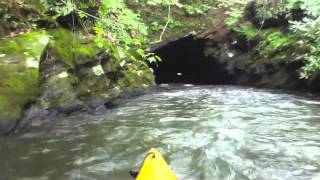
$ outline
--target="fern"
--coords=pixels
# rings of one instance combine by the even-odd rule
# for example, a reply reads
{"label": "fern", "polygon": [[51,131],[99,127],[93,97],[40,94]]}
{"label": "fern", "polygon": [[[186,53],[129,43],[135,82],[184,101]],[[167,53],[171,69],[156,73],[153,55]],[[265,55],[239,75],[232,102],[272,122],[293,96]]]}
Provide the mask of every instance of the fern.
{"label": "fern", "polygon": [[305,78],[306,79],[313,75],[315,73],[320,71],[320,15],[320,2],[317,0],[304,0],[301,5],[301,9],[302,8],[306,11],[309,16],[304,18],[302,21],[294,21],[290,22],[291,24],[291,30],[295,32],[304,38],[304,41],[307,41],[309,45],[309,53],[306,54],[305,61],[305,66],[302,68],[301,73],[301,78]]}
{"label": "fern", "polygon": [[[96,31],[97,37],[95,41],[98,46],[108,48],[114,56],[114,58],[120,60],[125,58],[135,61],[141,59],[152,61],[160,59],[153,54],[148,52],[146,44],[146,37],[148,33],[146,25],[141,21],[140,16],[128,8],[124,0],[104,0],[101,5],[99,11],[99,16],[96,25],[94,29]],[[132,53],[133,50],[136,53]]]}
{"label": "fern", "polygon": [[302,5],[301,8],[305,9],[309,15],[314,16],[312,17],[316,17],[320,16],[320,1],[316,0],[304,0]]}

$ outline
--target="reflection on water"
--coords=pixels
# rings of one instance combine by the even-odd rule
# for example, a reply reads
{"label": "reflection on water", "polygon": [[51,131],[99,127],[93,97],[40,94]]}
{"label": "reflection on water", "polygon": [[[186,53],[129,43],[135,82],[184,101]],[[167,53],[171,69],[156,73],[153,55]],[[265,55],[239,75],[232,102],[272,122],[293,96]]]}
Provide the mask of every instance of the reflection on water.
{"label": "reflection on water", "polygon": [[121,180],[129,179],[128,171],[139,167],[142,160],[147,150],[152,147],[156,148],[162,152],[180,179],[195,179],[204,180],[221,179],[240,180],[245,179],[272,180],[316,180],[320,179],[320,101],[311,96],[307,97],[275,91],[236,87],[212,86],[176,86],[171,85],[160,88],[154,93],[136,98],[127,102],[121,107],[95,115],[81,114],[56,121],[49,126],[34,130],[19,137],[4,139],[0,139],[0,179],[42,180],[51,179],[100,179]]}

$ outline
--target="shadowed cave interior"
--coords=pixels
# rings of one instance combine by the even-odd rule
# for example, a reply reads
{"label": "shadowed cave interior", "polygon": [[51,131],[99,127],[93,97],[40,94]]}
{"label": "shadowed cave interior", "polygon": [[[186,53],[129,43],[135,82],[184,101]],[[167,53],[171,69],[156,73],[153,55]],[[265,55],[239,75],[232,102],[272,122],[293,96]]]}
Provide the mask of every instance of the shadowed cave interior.
{"label": "shadowed cave interior", "polygon": [[234,83],[234,79],[222,66],[216,59],[206,57],[204,52],[206,47],[206,40],[200,39],[196,39],[191,35],[190,35],[168,43],[154,50],[154,53],[160,57],[161,57],[162,61],[151,65],[154,71],[155,76],[157,84],[168,83],[175,83],[198,84],[216,84],[225,85]]}

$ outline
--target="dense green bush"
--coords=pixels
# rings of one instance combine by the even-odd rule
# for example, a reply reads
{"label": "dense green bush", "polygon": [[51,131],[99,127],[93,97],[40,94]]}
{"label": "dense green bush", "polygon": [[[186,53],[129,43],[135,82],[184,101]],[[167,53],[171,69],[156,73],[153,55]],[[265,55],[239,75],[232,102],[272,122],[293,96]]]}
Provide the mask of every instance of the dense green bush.
{"label": "dense green bush", "polygon": [[[155,31],[159,32],[159,38],[156,42],[161,42],[167,29],[172,28],[181,27],[182,23],[179,21],[174,19],[172,13],[172,8],[179,8],[185,11],[185,15],[191,15],[195,16],[204,14],[211,7],[206,3],[199,3],[203,1],[197,1],[196,4],[180,2],[179,0],[122,0],[103,0],[99,9],[98,16],[96,17],[91,14],[88,14],[78,9],[76,9],[81,17],[90,17],[95,19],[96,23],[94,29],[97,35],[96,42],[99,47],[105,46],[109,49],[112,49],[114,54],[119,54],[118,58],[126,57],[132,60],[144,59],[150,62],[155,62],[161,59],[148,51],[148,44],[150,40],[148,35],[150,32],[154,33]],[[141,11],[142,7],[146,7],[146,9],[162,9],[167,10],[160,14],[161,20],[153,17],[153,21],[149,26],[145,24],[146,19],[142,19],[141,14],[144,14]]]}
{"label": "dense green bush", "polygon": [[[300,72],[300,77],[306,79],[319,72],[320,72],[320,2],[317,0],[264,0],[256,1],[256,4],[261,7],[256,16],[262,19],[262,24],[265,19],[275,17],[280,14],[284,14],[289,22],[289,26],[285,33],[283,33],[283,29],[275,29],[265,30],[253,26],[252,23],[244,19],[245,15],[245,6],[250,2],[249,0],[235,1],[231,1],[221,1],[220,6],[227,9],[226,23],[234,30],[246,36],[247,40],[260,40],[259,52],[265,57],[272,56],[274,52],[273,50],[279,50],[287,48],[291,49],[290,55],[294,55],[294,57],[289,58],[285,61],[303,60],[305,65],[302,68]],[[291,11],[295,9],[302,9],[304,13],[304,17],[302,21],[293,19],[294,14]],[[270,34],[270,31],[275,32]]]}
{"label": "dense green bush", "polygon": [[[186,0],[181,1],[177,0],[60,0],[56,1],[46,0],[2,0],[0,3],[0,31],[8,31],[0,34],[1,37],[8,32],[13,31],[20,31],[24,29],[36,29],[40,21],[51,24],[51,27],[56,27],[60,25],[57,22],[58,18],[67,16],[71,14],[73,18],[77,18],[84,30],[92,34],[93,30],[96,37],[95,41],[97,46],[107,48],[118,60],[125,58],[131,60],[145,59],[152,62],[159,61],[159,58],[148,52],[148,44],[151,40],[149,33],[157,34],[159,40],[155,40],[153,35],[152,41],[161,42],[168,29],[173,28],[180,28],[188,23],[183,23],[179,20],[174,19],[175,16],[180,16],[178,12],[184,12],[186,16],[198,16],[203,14],[210,9],[210,5],[204,0],[196,0],[192,1]],[[154,14],[154,9],[160,10],[156,18],[152,17],[153,22],[149,24],[148,14],[144,14],[150,8]],[[143,14],[147,19],[142,19],[141,14]],[[173,8],[181,10],[182,11],[174,11]]]}
{"label": "dense green bush", "polygon": [[309,46],[309,52],[305,55],[305,59],[306,65],[302,68],[301,77],[304,78],[308,78],[312,75],[320,71],[320,2],[316,0],[304,0],[302,4],[301,3],[301,8],[305,10],[308,16],[303,19],[303,21],[291,21],[291,30],[302,36],[301,41],[301,43],[305,44],[305,46]]}

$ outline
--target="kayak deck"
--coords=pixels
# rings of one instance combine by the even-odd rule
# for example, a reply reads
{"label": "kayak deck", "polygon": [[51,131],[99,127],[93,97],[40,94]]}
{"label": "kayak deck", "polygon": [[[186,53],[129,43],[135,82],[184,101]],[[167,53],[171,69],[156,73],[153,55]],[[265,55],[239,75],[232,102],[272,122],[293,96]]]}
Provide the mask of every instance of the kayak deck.
{"label": "kayak deck", "polygon": [[150,149],[141,167],[137,177],[136,180],[177,180],[177,178],[175,174],[159,152],[158,151],[154,149]]}

